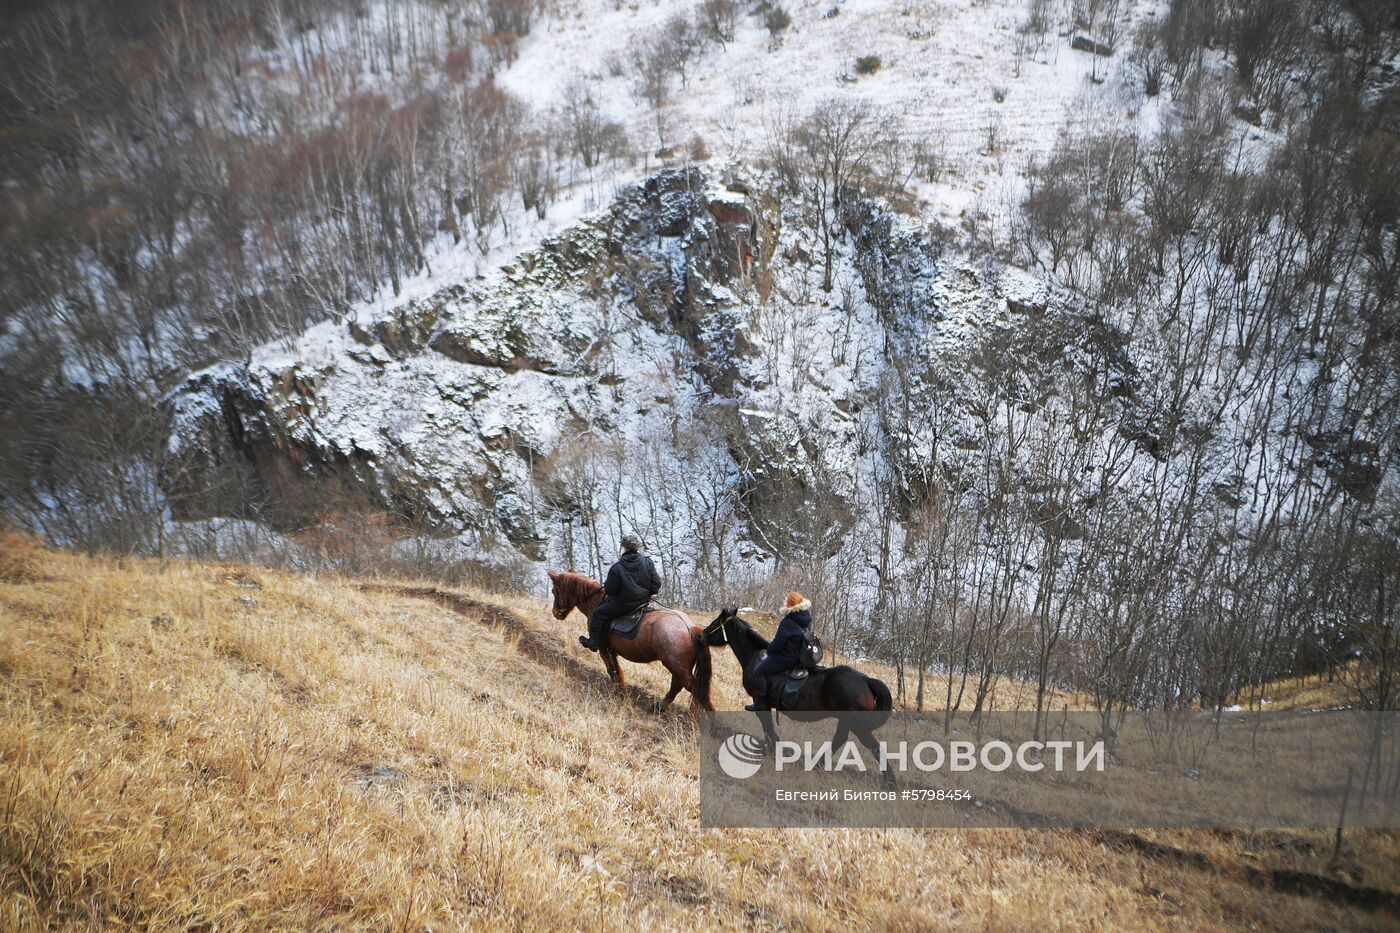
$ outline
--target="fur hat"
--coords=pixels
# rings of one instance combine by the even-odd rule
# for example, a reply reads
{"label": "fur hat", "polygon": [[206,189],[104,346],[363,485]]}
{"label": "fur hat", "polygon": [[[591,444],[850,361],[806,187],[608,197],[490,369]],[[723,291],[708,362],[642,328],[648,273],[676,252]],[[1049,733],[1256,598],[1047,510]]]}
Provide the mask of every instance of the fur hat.
{"label": "fur hat", "polygon": [[792,613],[811,609],[811,601],[796,591],[790,591],[786,597],[780,616],[785,616]]}
{"label": "fur hat", "polygon": [[626,534],[622,536],[620,543],[622,548],[626,552],[635,552],[640,551],[642,545],[640,540],[636,535],[630,534]]}

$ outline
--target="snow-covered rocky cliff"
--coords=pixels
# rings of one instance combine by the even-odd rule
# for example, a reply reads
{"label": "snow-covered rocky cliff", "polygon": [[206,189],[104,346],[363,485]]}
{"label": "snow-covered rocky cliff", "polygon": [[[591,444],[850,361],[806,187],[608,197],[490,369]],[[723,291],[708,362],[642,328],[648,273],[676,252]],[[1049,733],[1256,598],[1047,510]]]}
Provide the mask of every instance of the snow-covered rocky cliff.
{"label": "snow-covered rocky cliff", "polygon": [[[816,239],[759,179],[692,168],[663,171],[621,194],[609,209],[569,227],[491,273],[468,281],[446,281],[425,297],[315,326],[291,343],[266,347],[245,364],[223,364],[195,374],[170,399],[173,420],[163,479],[182,517],[209,515],[262,500],[268,519],[294,525],[330,494],[350,494],[484,549],[507,546],[530,558],[586,561],[591,549],[577,542],[602,536],[605,551],[618,527],[638,528],[685,570],[729,549],[731,561],[762,560],[775,551],[832,548],[859,517],[860,490],[878,474],[899,490],[957,469],[958,456],[981,445],[992,400],[969,389],[933,401],[937,384],[990,385],[1031,407],[1070,372],[1105,375],[1127,397],[1135,372],[1109,327],[1075,311],[1038,281],[1016,270],[981,268],[941,253],[933,234],[876,202],[847,204],[831,293],[821,291]],[[937,404],[943,410],[896,413],[890,399],[907,409]]]}

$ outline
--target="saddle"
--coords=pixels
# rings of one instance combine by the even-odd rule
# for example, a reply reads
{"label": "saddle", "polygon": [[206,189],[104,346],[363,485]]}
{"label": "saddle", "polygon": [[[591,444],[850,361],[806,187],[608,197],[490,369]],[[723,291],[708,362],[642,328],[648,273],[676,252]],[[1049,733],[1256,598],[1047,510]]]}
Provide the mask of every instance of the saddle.
{"label": "saddle", "polygon": [[619,617],[612,622],[610,628],[610,633],[625,640],[630,640],[636,637],[639,631],[641,622],[645,615],[657,608],[653,603],[649,602],[640,608],[624,616]]}
{"label": "saddle", "polygon": [[[768,700],[780,711],[790,710],[796,705],[798,694],[812,671],[800,665],[785,671],[766,676],[758,686],[762,689]],[[763,650],[757,657],[753,663],[755,667],[767,657],[767,651]]]}

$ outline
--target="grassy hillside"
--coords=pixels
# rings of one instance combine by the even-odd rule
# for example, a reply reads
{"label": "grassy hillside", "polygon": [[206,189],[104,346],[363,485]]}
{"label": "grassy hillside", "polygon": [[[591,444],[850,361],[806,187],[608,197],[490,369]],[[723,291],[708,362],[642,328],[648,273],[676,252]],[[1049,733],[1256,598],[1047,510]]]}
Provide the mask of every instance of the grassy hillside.
{"label": "grassy hillside", "polygon": [[[1400,844],[1393,833],[1350,834],[1335,866],[1328,834],[830,831],[699,831],[695,726],[684,706],[658,716],[648,706],[665,691],[660,671],[627,666],[635,691],[621,700],[608,689],[597,660],[572,642],[580,625],[555,623],[539,601],[376,581],[317,578],[230,567],[93,560],[51,551],[13,534],[0,542],[0,928],[143,926],[448,928],[508,925],[532,928],[1024,928],[1388,928],[1400,921]],[[736,709],[741,699],[732,658],[716,655],[718,707]]]}

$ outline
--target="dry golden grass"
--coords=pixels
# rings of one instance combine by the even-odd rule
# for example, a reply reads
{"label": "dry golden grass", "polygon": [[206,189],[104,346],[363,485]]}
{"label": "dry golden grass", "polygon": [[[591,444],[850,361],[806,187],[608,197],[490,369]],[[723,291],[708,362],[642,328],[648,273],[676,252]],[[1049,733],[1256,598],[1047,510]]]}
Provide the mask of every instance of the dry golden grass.
{"label": "dry golden grass", "polygon": [[1251,704],[1251,708],[1271,711],[1325,709],[1333,708],[1346,704],[1353,698],[1344,681],[1356,675],[1354,663],[1344,666],[1330,680],[1326,675],[1275,681],[1269,685],[1263,696],[1266,703],[1261,706],[1257,703]]}
{"label": "dry golden grass", "polygon": [[39,563],[35,558],[32,543],[26,536],[19,532],[7,529],[0,524],[0,583],[21,583],[32,582],[40,579]]}
{"label": "dry golden grass", "polygon": [[[1203,855],[1215,869],[1143,854],[1117,837],[1075,832],[699,831],[696,734],[685,709],[652,716],[606,689],[597,659],[571,644],[580,626],[549,620],[540,601],[463,594],[509,609],[474,615],[356,582],[195,564],[99,561],[44,551],[27,538],[6,537],[0,575],[0,928],[143,926],[441,928],[1049,928],[1173,929],[1390,927],[1396,915],[1266,889],[1242,871],[1256,862],[1321,872],[1331,852],[1324,834],[1290,834],[1279,845],[1233,834],[1163,833],[1150,838]],[[1393,834],[1349,838],[1343,875],[1356,883],[1393,887],[1400,859]],[[733,659],[716,655],[717,706],[735,709],[741,700]],[[626,667],[633,683],[652,698],[665,691],[660,668]]]}

